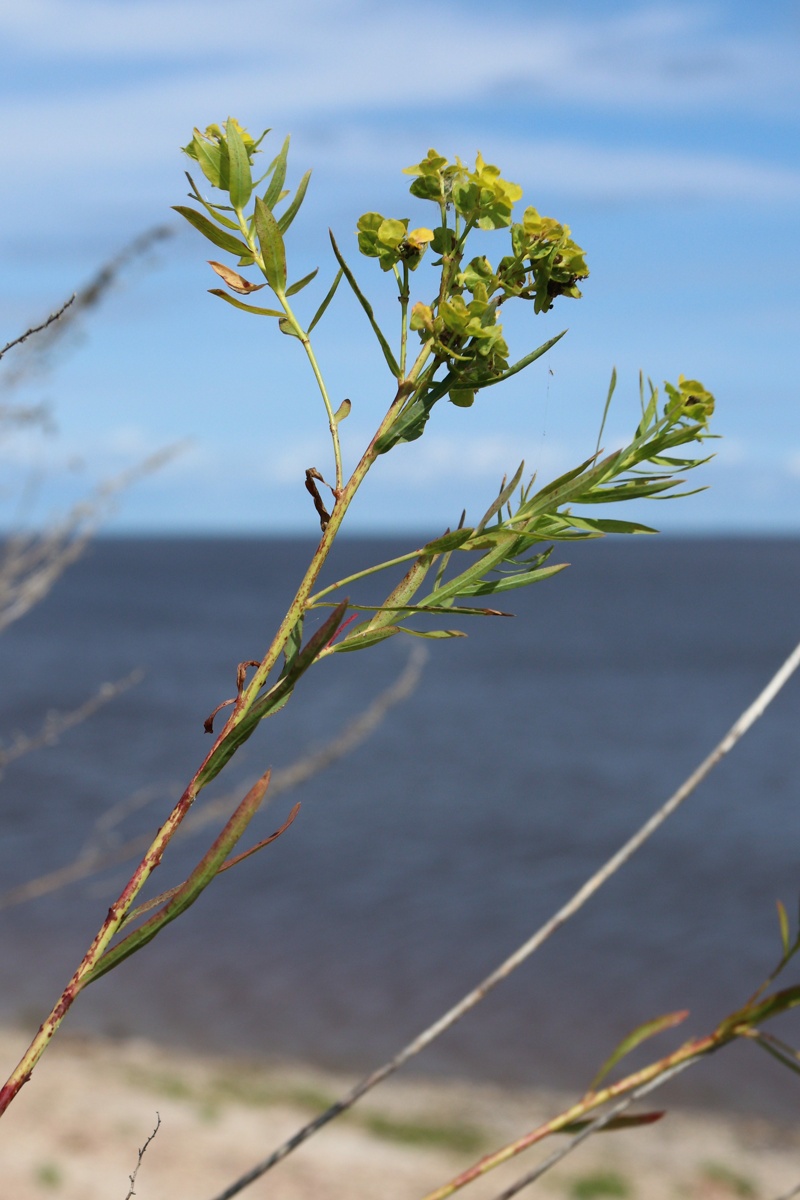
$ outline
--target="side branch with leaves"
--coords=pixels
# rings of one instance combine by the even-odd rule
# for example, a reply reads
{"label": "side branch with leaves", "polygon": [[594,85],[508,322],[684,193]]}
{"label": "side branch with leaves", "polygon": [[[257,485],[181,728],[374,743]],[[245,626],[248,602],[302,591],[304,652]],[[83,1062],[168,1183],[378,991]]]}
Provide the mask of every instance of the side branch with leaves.
{"label": "side branch with leaves", "polygon": [[[295,310],[296,297],[315,281],[315,271],[291,283],[285,242],[311,178],[307,171],[292,195],[286,188],[289,138],[258,179],[252,173],[266,133],[255,139],[231,117],[223,126],[195,132],[185,150],[217,197],[207,198],[190,174],[191,204],[176,210],[217,249],[235,258],[233,267],[213,260],[210,266],[228,290],[214,287],[211,293],[248,314],[264,317],[300,345],[318,390],[330,438],[332,462],[331,511],[319,512],[322,535],[283,620],[259,663],[241,663],[225,723],[119,896],[111,903],[93,941],[0,1094],[0,1113],[12,1102],[81,991],[143,947],[194,902],[220,872],[246,856],[233,853],[268,788],[269,772],[250,790],[183,885],[132,928],[152,907],[136,901],[198,796],[265,719],[281,711],[308,670],[332,655],[366,649],[399,634],[435,639],[465,636],[460,628],[429,628],[427,619],[506,615],[485,600],[554,576],[566,566],[548,561],[555,542],[578,542],[610,533],[651,533],[640,523],[590,515],[598,504],[679,495],[680,475],[707,460],[691,453],[706,440],[715,399],[700,382],[682,377],[662,395],[652,384],[641,381],[641,414],[629,443],[609,454],[599,450],[547,485],[535,487],[521,464],[478,522],[459,526],[389,562],[381,562],[315,592],[316,584],[350,506],[367,474],[386,454],[423,436],[436,404],[445,400],[466,411],[479,401],[482,391],[508,380],[540,359],[560,338],[552,338],[513,362],[499,320],[501,304],[529,302],[533,314],[549,311],[562,297],[575,299],[588,272],[583,251],[572,239],[570,229],[528,206],[517,220],[513,210],[523,191],[478,155],[473,168],[431,152],[408,171],[411,195],[433,206],[430,227],[368,211],[358,221],[358,249],[387,276],[400,301],[399,328],[387,336],[333,234],[333,280],[306,321]],[[334,406],[310,336],[334,299],[342,280],[351,288],[380,347],[391,381],[371,438],[348,479],[344,475],[341,434],[351,401]],[[378,607],[362,603],[352,590],[363,578],[403,566],[405,573]],[[467,251],[473,235],[506,232],[509,240],[495,267],[484,254]],[[412,297],[411,284],[426,255],[433,255],[434,280],[420,298]],[[244,302],[267,287],[274,308]],[[249,268],[261,275],[256,283],[239,273]]]}

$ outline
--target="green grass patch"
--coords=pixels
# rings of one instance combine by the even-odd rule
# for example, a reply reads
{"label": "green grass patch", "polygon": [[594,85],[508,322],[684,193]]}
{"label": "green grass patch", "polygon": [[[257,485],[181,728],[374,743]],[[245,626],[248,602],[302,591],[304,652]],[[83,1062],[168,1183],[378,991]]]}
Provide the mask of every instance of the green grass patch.
{"label": "green grass patch", "polygon": [[442,1148],[466,1153],[480,1150],[485,1143],[484,1135],[480,1131],[468,1126],[435,1124],[423,1119],[411,1120],[400,1120],[377,1113],[355,1114],[360,1126],[378,1138],[409,1145]]}
{"label": "green grass patch", "polygon": [[63,1173],[60,1167],[56,1163],[48,1161],[41,1164],[36,1168],[35,1175],[36,1182],[43,1187],[53,1189],[59,1188],[64,1181]]}
{"label": "green grass patch", "polygon": [[596,1171],[577,1178],[570,1184],[569,1195],[572,1200],[597,1200],[604,1197],[614,1197],[623,1200],[631,1195],[631,1187],[626,1178],[617,1172],[613,1171]]}
{"label": "green grass patch", "polygon": [[703,1165],[701,1172],[703,1179],[725,1188],[732,1197],[739,1197],[743,1200],[754,1200],[758,1193],[755,1184],[749,1179],[735,1172],[724,1164],[710,1162]]}

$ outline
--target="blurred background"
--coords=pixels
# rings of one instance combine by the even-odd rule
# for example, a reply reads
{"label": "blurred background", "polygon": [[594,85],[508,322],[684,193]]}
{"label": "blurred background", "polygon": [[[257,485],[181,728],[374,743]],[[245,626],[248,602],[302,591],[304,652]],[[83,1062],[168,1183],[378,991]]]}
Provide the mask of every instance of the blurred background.
{"label": "blurred background", "polygon": [[[312,314],[335,272],[326,230],[330,225],[373,301],[394,321],[396,302],[375,262],[357,256],[354,234],[358,215],[370,209],[427,223],[429,206],[408,196],[403,167],[420,160],[429,146],[470,161],[478,150],[524,188],[524,201],[570,225],[592,271],[581,302],[565,301],[536,321],[527,306],[504,312],[515,357],[569,325],[570,333],[546,359],[467,413],[441,405],[423,443],[387,458],[351,513],[350,530],[402,530],[454,521],[465,503],[480,505],[524,453],[528,466],[554,472],[592,451],[612,364],[621,377],[607,444],[623,436],[634,416],[639,369],[654,378],[699,377],[719,398],[717,459],[707,479],[714,488],[689,504],[658,505],[658,525],[672,530],[794,531],[800,516],[800,416],[795,381],[800,190],[796,0],[779,0],[757,9],[745,2],[667,3],[580,0],[560,12],[535,0],[410,4],[401,10],[367,0],[307,0],[292,6],[241,0],[224,12],[207,0],[32,1],[0,4],[0,86],[9,150],[2,181],[0,336],[4,341],[48,313],[142,231],[165,222],[176,235],[125,276],[55,381],[33,387],[36,400],[57,398],[58,437],[43,447],[37,435],[0,446],[4,479],[47,462],[48,484],[37,497],[43,510],[167,443],[191,437],[193,447],[128,499],[112,528],[143,531],[313,532],[315,519],[301,487],[305,467],[327,467],[324,421],[299,347],[286,344],[272,323],[237,313],[206,293],[214,284],[206,242],[169,209],[185,202],[187,158],[179,152],[193,130],[233,114],[253,132],[269,127],[264,166],[291,132],[289,187],[311,166],[312,186],[289,239],[290,270],[297,279],[318,265],[320,279],[301,296],[300,316]],[[354,402],[344,441],[350,459],[374,428],[391,383],[354,300],[343,295],[318,332],[317,348],[333,392]]]}
{"label": "blurred background", "polygon": [[[569,325],[569,333],[547,357],[466,411],[439,404],[423,439],[385,457],[352,508],[335,576],[405,551],[467,514],[476,519],[521,457],[545,479],[593,452],[612,365],[620,379],[604,443],[614,449],[637,421],[639,369],[655,380],[697,377],[717,396],[715,459],[692,482],[710,487],[694,498],[612,513],[653,523],[668,536],[571,547],[572,569],[509,604],[519,620],[469,626],[470,641],[438,646],[405,703],[395,705],[372,738],[265,812],[258,833],[266,836],[299,797],[306,809],[283,840],[227,878],[159,942],[86,995],[73,1027],[296,1057],[360,1071],[393,1051],[529,935],[707,753],[795,643],[800,554],[800,418],[796,392],[798,226],[798,4],[578,2],[562,13],[534,0],[388,5],[361,0],[288,4],[34,0],[0,4],[0,79],[7,150],[0,186],[0,345],[42,320],[78,289],[74,316],[6,357],[0,402],[23,414],[0,428],[0,527],[12,535],[47,528],[58,564],[32,598],[0,594],[9,629],[0,642],[3,817],[0,1017],[34,1027],[68,975],[125,871],[120,850],[156,825],[204,751],[202,718],[231,692],[236,662],[262,655],[319,532],[303,471],[329,468],[325,419],[297,343],[210,296],[209,246],[169,208],[185,202],[190,131],[234,115],[255,134],[270,125],[263,165],[291,132],[289,186],[313,166],[311,189],[287,241],[292,278],[320,266],[319,280],[298,299],[300,316],[312,314],[335,272],[326,229],[330,226],[384,321],[396,319],[388,278],[355,251],[355,222],[364,210],[430,221],[400,171],[433,148],[470,161],[478,150],[525,188],[524,202],[570,225],[592,269],[581,301],[561,301],[549,315],[504,312],[514,359]],[[691,1006],[696,1033],[747,998],[778,955],[776,897],[793,906],[798,886],[797,683],[685,811],[568,933],[435,1049],[419,1068],[525,1083],[583,1084],[629,1028],[665,1010]],[[400,640],[325,668],[225,772],[230,801],[266,763],[285,768],[325,746],[408,668]],[[333,395],[354,405],[341,432],[350,465],[382,416],[393,384],[358,307],[342,288],[315,341]],[[679,1084],[683,1098],[775,1113],[796,1101],[797,1078],[737,1051]],[[201,846],[192,838],[176,848],[159,887],[183,878]],[[110,512],[106,480],[117,490],[127,472],[144,474]],[[50,591],[78,540],[84,555]],[[86,549],[81,540],[102,518],[104,536]]]}

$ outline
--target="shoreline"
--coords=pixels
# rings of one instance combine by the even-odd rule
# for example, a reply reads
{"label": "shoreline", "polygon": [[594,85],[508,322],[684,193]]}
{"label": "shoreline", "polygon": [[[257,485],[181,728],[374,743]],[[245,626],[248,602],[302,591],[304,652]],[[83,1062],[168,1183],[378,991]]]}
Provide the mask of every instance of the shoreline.
{"label": "shoreline", "polygon": [[[244,1059],[168,1049],[143,1040],[116,1041],[91,1036],[60,1034],[4,1118],[0,1159],[1,1197],[10,1200],[124,1200],[139,1150],[161,1116],[160,1130],[146,1152],[134,1188],[140,1200],[209,1200],[352,1085],[355,1078],[292,1062],[248,1064]],[[261,1200],[417,1200],[480,1157],[560,1111],[574,1096],[543,1089],[510,1089],[491,1084],[399,1075],[384,1083],[241,1195]],[[775,1200],[800,1182],[800,1127],[754,1118],[669,1107],[666,1118],[652,1126],[594,1136],[541,1181],[539,1191],[557,1197],[627,1196],[632,1200],[726,1200],[733,1197]],[[563,1143],[553,1137],[463,1191],[472,1200],[489,1200]],[[24,1033],[1,1029],[0,1048],[5,1064],[14,1062],[25,1042]]]}

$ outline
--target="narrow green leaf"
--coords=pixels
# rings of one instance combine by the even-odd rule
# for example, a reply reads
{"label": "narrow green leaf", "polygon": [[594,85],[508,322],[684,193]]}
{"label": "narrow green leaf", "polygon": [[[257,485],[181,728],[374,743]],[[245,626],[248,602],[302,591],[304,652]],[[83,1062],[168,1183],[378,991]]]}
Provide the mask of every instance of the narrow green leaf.
{"label": "narrow green leaf", "polygon": [[[568,331],[564,330],[518,361],[501,374],[481,381],[472,385],[482,390],[490,386],[503,382],[521,371],[548,352]],[[459,376],[455,373],[453,377],[457,382]]]}
{"label": "narrow green leaf", "polygon": [[221,833],[184,883],[171,897],[164,906],[143,924],[102,955],[93,969],[85,979],[85,985],[95,981],[152,940],[169,923],[191,906],[216,875],[233,847],[239,840],[258,809],[269,785],[269,770],[250,790],[224,827]]}
{"label": "narrow green leaf", "polygon": [[609,519],[591,519],[570,515],[560,515],[565,524],[574,528],[616,534],[656,534],[658,530],[640,523]]}
{"label": "narrow green leaf", "polygon": [[205,200],[200,193],[189,172],[185,172],[187,178],[190,184],[192,191],[192,197],[202,204],[210,215],[220,224],[227,228],[238,232],[240,228],[238,224],[223,214],[220,210],[221,206],[216,206]]}
{"label": "narrow green leaf", "polygon": [[409,600],[419,589],[432,563],[432,558],[426,554],[422,554],[412,565],[400,581],[385,600],[382,611],[368,623],[367,629],[372,630],[380,628],[391,623],[398,608],[407,607]]}
{"label": "narrow green leaf", "polygon": [[340,268],[335,277],[332,285],[308,326],[307,332],[310,333],[323,315],[333,298],[343,275],[343,271]]}
{"label": "narrow green leaf", "polygon": [[261,249],[264,265],[264,273],[270,285],[279,296],[284,294],[287,280],[285,251],[282,234],[272,213],[257,196],[255,203],[255,228]]}
{"label": "narrow green leaf", "polygon": [[470,528],[459,528],[431,541],[424,546],[425,553],[437,554],[451,551],[460,548],[473,536],[474,530]]}
{"label": "narrow green leaf", "polygon": [[342,256],[333,234],[329,229],[329,234],[333,250],[339,264],[353,291],[366,314],[375,334],[390,370],[395,379],[400,379],[402,374],[385,337],[375,319],[373,310],[369,302],[360,290],[356,281],[350,269]]}
{"label": "narrow green leaf", "polygon": [[293,199],[284,212],[278,219],[278,225],[282,233],[285,233],[291,224],[299,209],[304,199],[308,185],[312,173],[310,169],[303,176],[299,184]]}
{"label": "narrow green leaf", "polygon": [[314,279],[318,272],[318,268],[287,288],[286,293],[287,298],[300,292],[305,287]]}
{"label": "narrow green leaf", "polygon": [[776,1045],[765,1035],[761,1033],[754,1038],[757,1045],[768,1053],[783,1065],[800,1075],[800,1055],[797,1055],[797,1060],[792,1056],[798,1053],[792,1049],[791,1053]]}
{"label": "narrow green leaf", "polygon": [[247,152],[236,122],[230,117],[225,124],[230,166],[229,192],[232,206],[237,212],[241,212],[248,204],[252,191],[252,179],[251,168]]}
{"label": "narrow green leaf", "polygon": [[435,615],[439,614],[513,617],[515,614],[489,608],[463,607],[452,604],[442,605],[403,604],[391,605],[364,605],[351,603],[350,608],[358,612],[393,613]]}
{"label": "narrow green leaf", "polygon": [[601,504],[655,496],[684,482],[683,480],[664,480],[651,482],[634,480],[626,480],[621,482],[597,488],[590,493],[575,496],[573,501],[577,504]]}
{"label": "narrow green leaf", "polygon": [[428,639],[463,638],[468,636],[465,632],[457,630],[445,630],[423,631],[403,626],[400,626],[398,631],[405,634],[419,638]]}
{"label": "narrow green leaf", "polygon": [[596,453],[600,454],[602,436],[606,425],[607,418],[617,381],[617,374],[615,365],[612,370],[611,378],[598,436],[596,448]]}
{"label": "narrow green leaf", "polygon": [[297,621],[291,631],[284,650],[285,666],[284,670],[289,670],[294,664],[301,647],[304,622],[304,618],[302,615]]}
{"label": "narrow green leaf", "polygon": [[554,565],[516,573],[496,579],[469,585],[458,592],[460,596],[494,595],[524,587],[551,577],[568,567],[569,563],[560,563]]}
{"label": "narrow green leaf", "polygon": [[588,1088],[588,1095],[595,1091],[600,1083],[619,1062],[641,1043],[668,1029],[673,1028],[683,1022],[690,1015],[687,1009],[666,1014],[644,1023],[636,1028],[623,1039],[602,1066]]}
{"label": "narrow green leaf", "polygon": [[444,600],[467,594],[473,594],[470,589],[471,585],[479,583],[483,577],[505,560],[510,549],[515,543],[515,534],[507,533],[503,536],[498,536],[494,548],[481,556],[479,560],[466,570],[423,598],[419,603],[425,605],[432,603],[441,604]]}
{"label": "narrow green leaf", "polygon": [[287,159],[290,141],[290,137],[287,136],[278,155],[274,161],[274,167],[272,178],[263,198],[263,202],[268,209],[273,210],[279,200],[285,179],[287,168]]}
{"label": "narrow green leaf", "polygon": [[374,630],[370,630],[365,626],[357,626],[355,631],[349,634],[340,642],[334,645],[333,650],[338,653],[356,651],[376,644],[393,636],[401,631],[398,625],[390,625]]}
{"label": "narrow green leaf", "polygon": [[281,311],[257,307],[245,303],[232,296],[222,289],[209,289],[210,294],[217,296],[233,306],[243,311],[258,315],[263,315],[281,319],[285,316]]}
{"label": "narrow green leaf", "polygon": [[585,471],[596,461],[598,456],[594,454],[576,467],[566,472],[542,488],[520,508],[520,515],[532,514],[546,507],[556,507],[562,502],[561,497],[569,498],[572,490],[568,485],[572,484],[578,478],[586,479]]}
{"label": "narrow green leaf", "polygon": [[790,953],[791,946],[789,921],[787,912],[782,902],[778,899],[777,904],[780,932],[784,958],[788,958]]}
{"label": "narrow green leaf", "polygon": [[500,493],[490,506],[475,528],[476,535],[480,534],[492,517],[501,510],[503,506],[513,493],[519,484],[524,468],[524,459],[509,484],[501,489]]}
{"label": "narrow green leaf", "polygon": [[245,242],[221,229],[200,213],[195,210],[185,206],[173,206],[174,211],[180,214],[209,240],[219,247],[235,255],[249,255],[250,251]]}
{"label": "narrow green leaf", "polygon": [[320,652],[325,648],[335,635],[348,609],[349,601],[346,597],[336,607],[331,614],[315,632],[297,654],[293,662],[292,679],[295,680],[311,666]]}

